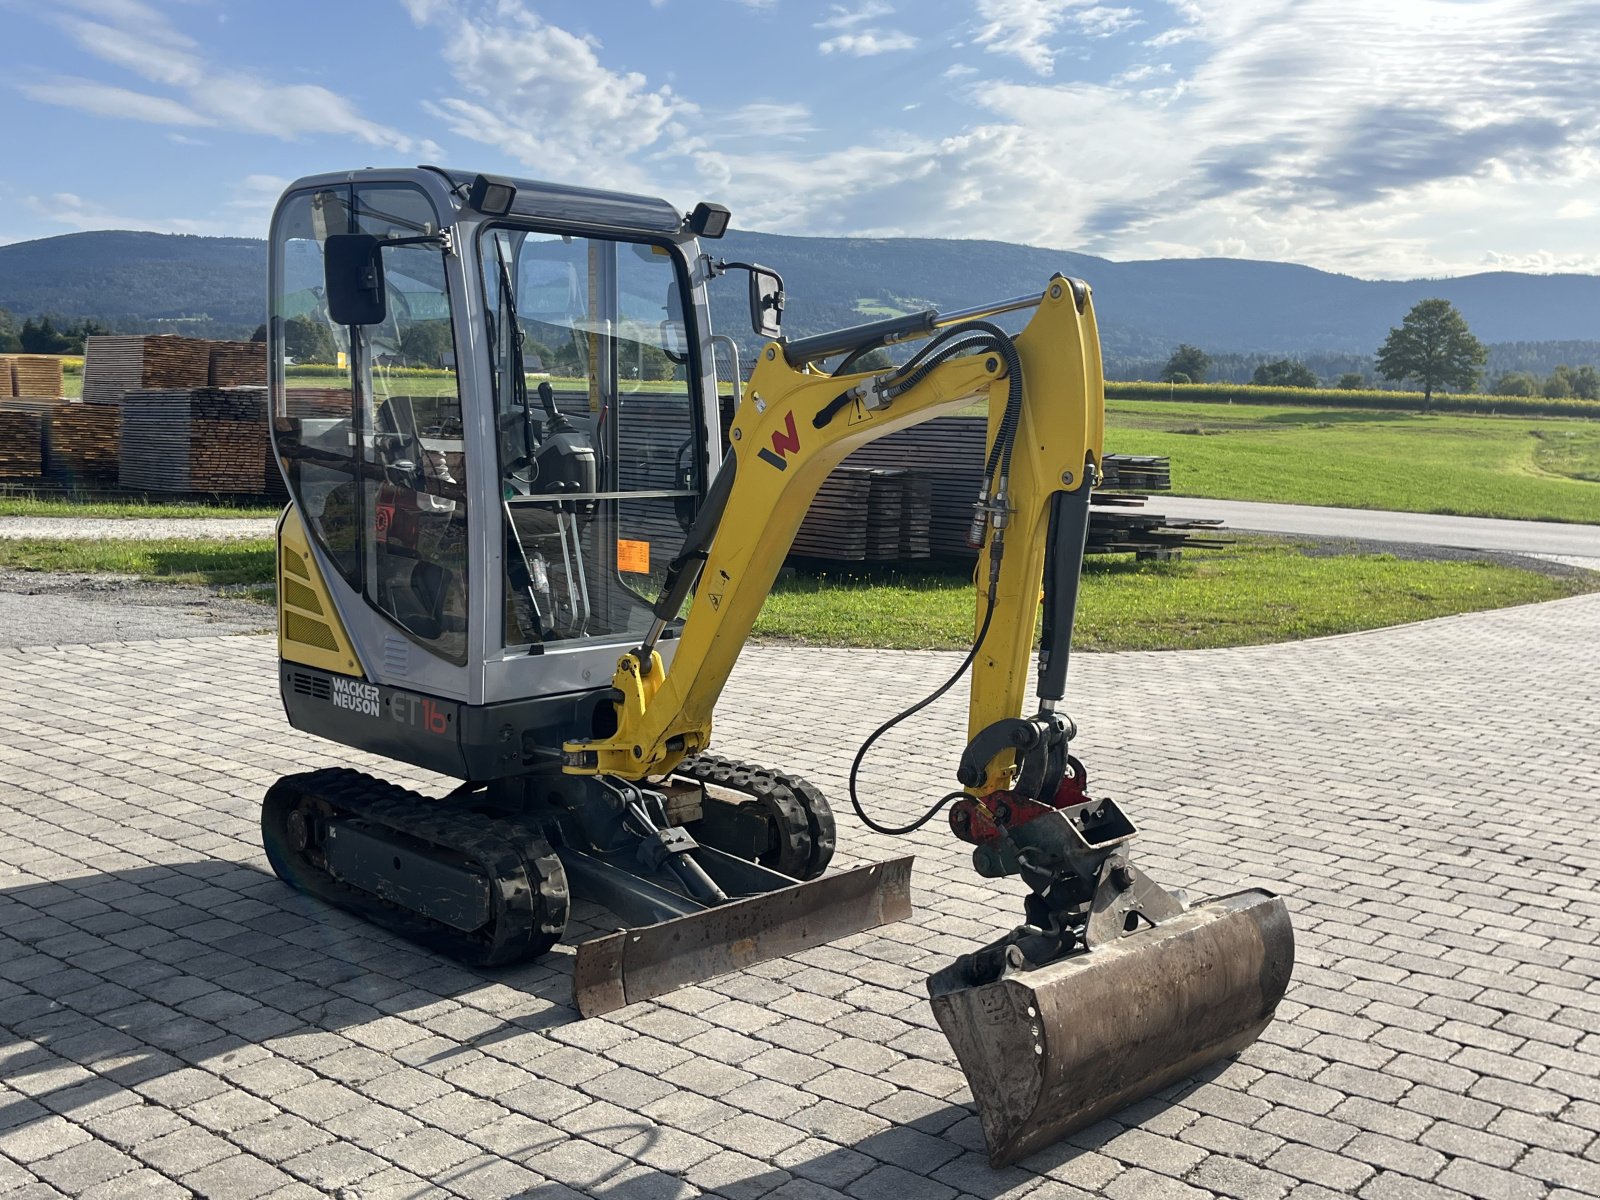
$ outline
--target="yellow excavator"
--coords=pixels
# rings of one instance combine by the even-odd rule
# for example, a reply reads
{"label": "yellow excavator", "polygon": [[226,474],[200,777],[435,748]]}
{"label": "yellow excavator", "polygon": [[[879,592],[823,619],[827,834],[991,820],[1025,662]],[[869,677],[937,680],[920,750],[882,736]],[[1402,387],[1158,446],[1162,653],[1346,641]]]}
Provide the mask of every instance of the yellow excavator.
{"label": "yellow excavator", "polygon": [[[705,248],[728,228],[728,209],[703,202],[687,215],[663,200],[425,167],[317,175],[294,182],[276,206],[270,233],[271,440],[291,498],[278,526],[279,685],[295,728],[460,781],[435,799],[354,769],[321,769],[280,778],[264,797],[261,834],[271,866],[287,883],[466,963],[487,968],[547,953],[562,937],[574,899],[614,912],[621,930],[576,946],[574,1006],[589,1016],[910,915],[910,857],[827,874],[837,828],[823,793],[787,770],[719,757],[712,742],[713,709],[819,486],[852,449],[936,415],[988,404],[985,483],[974,499],[970,539],[977,551],[974,644],[936,697],[971,673],[968,743],[950,749],[956,787],[907,825],[882,824],[857,794],[857,772],[871,742],[926,700],[883,724],[856,756],[848,791],[859,820],[878,833],[907,834],[944,811],[981,877],[1018,877],[1028,888],[1015,930],[958,958],[928,979],[932,1007],[971,1085],[994,1165],[1009,1163],[1250,1043],[1271,1019],[1292,972],[1293,937],[1283,901],[1258,889],[1189,906],[1134,865],[1135,826],[1113,800],[1091,796],[1062,706],[1089,509],[1102,455],[1104,382],[1089,286],[1058,274],[1036,293],[958,312],[925,311],[811,337],[784,337],[782,277],[759,265],[723,261]],[[733,338],[711,333],[707,285],[731,271],[747,274],[752,328],[764,340],[746,383]],[[311,388],[285,372],[292,355],[337,358],[338,368]],[[919,342],[898,367],[860,370],[870,350]],[[774,751],[815,734],[773,722]]]}

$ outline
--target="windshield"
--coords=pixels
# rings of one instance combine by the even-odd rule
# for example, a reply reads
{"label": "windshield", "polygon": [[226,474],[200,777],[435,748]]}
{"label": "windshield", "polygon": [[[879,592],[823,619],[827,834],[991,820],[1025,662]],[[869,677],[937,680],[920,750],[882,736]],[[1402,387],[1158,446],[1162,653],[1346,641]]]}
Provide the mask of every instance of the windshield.
{"label": "windshield", "polygon": [[565,637],[637,636],[650,625],[649,605],[666,564],[678,551],[702,486],[697,388],[692,387],[680,263],[667,246],[494,227],[479,240],[479,255],[487,307],[486,332],[491,352],[501,491],[505,506],[506,645],[540,644]]}

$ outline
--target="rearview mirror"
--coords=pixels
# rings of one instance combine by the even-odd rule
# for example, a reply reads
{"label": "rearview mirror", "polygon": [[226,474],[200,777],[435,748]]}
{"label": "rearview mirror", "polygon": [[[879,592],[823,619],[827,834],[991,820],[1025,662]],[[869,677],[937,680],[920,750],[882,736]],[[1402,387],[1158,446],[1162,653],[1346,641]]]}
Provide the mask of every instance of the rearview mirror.
{"label": "rearview mirror", "polygon": [[334,324],[342,326],[365,326],[381,324],[386,318],[386,291],[382,258],[378,238],[368,234],[332,234],[327,237],[323,247],[324,259],[325,298],[329,316]]}
{"label": "rearview mirror", "polygon": [[775,339],[780,336],[785,302],[782,278],[776,273],[761,267],[751,266],[750,271],[749,292],[751,321],[754,332],[764,339]]}

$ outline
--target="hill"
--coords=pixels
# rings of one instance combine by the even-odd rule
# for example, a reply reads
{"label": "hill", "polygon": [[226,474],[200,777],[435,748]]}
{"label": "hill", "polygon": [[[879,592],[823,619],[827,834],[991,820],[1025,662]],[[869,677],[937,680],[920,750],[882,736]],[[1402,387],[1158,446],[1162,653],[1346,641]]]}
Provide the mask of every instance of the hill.
{"label": "hill", "polygon": [[[790,329],[796,336],[922,307],[958,308],[1037,290],[1054,271],[1081,276],[1094,286],[1107,359],[1127,365],[1163,358],[1180,341],[1218,353],[1367,358],[1416,300],[1441,295],[1457,305],[1478,337],[1488,343],[1592,343],[1600,338],[1600,277],[1499,272],[1442,280],[1366,281],[1292,264],[1230,259],[1173,259],[1121,262],[1064,251],[978,240],[805,238],[735,231],[709,248],[723,258],[762,262],[783,272],[790,301]],[[0,246],[0,306],[20,315],[48,313],[70,318],[95,317],[116,328],[246,335],[263,317],[266,246],[260,240],[100,231]],[[714,309],[718,327],[740,335],[745,330],[742,280],[732,280],[715,288]]]}

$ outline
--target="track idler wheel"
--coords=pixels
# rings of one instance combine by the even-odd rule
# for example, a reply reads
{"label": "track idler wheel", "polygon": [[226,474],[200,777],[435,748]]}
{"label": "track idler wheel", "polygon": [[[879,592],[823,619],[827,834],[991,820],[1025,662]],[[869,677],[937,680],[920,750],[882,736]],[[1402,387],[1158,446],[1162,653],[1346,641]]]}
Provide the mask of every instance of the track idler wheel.
{"label": "track idler wheel", "polygon": [[[703,753],[681,763],[674,773],[746,797],[742,800],[734,800],[707,793],[704,804],[736,807],[760,813],[767,825],[765,845],[754,858],[761,865],[804,882],[820,877],[832,859],[836,841],[836,829],[831,807],[821,791],[801,777]],[[741,851],[720,843],[704,830],[692,830],[703,844],[736,853]]]}

